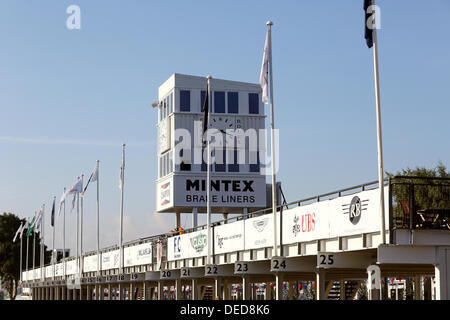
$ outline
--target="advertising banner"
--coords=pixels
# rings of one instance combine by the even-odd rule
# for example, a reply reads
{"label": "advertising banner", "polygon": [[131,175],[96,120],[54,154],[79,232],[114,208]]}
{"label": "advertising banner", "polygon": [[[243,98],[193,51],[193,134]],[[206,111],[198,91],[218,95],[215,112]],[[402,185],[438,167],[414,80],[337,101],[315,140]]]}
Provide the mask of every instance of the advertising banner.
{"label": "advertising banner", "polygon": [[245,245],[244,236],[244,220],[239,221],[214,227],[214,253],[219,254],[231,252],[244,250],[244,243]]}
{"label": "advertising banner", "polygon": [[124,265],[125,267],[141,265],[150,264],[152,263],[152,243],[146,243],[128,247],[124,248]]}
{"label": "advertising banner", "polygon": [[115,269],[120,267],[120,260],[119,262],[120,257],[120,253],[119,249],[107,252],[101,254],[102,258],[102,260],[101,269],[104,270]]}

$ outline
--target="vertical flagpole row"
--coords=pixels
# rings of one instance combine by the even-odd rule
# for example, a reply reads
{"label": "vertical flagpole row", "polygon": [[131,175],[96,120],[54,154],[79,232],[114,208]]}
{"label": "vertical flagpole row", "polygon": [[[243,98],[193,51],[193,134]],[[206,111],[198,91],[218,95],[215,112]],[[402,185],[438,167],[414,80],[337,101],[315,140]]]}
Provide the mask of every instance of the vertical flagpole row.
{"label": "vertical flagpole row", "polygon": [[275,163],[275,151],[274,128],[274,121],[273,86],[273,81],[272,58],[272,47],[271,26],[274,24],[270,21],[267,22],[269,37],[269,54],[270,92],[270,108],[271,118],[270,122],[271,132],[271,160],[272,182],[272,202],[273,218],[274,234],[274,238],[273,257],[278,255],[277,231],[276,206],[276,176],[275,172],[276,168]]}
{"label": "vertical flagpole row", "polygon": [[382,239],[382,244],[386,244],[385,229],[385,219],[384,190],[384,178],[383,159],[382,136],[380,96],[379,78],[378,57],[377,29],[377,26],[373,29],[374,46],[373,44],[374,67],[375,86],[376,106],[377,128],[377,136],[378,158],[378,173],[379,179],[380,201],[380,205],[381,225],[380,232]]}
{"label": "vertical flagpole row", "polygon": [[[207,196],[206,194],[207,206],[207,249],[208,247],[207,256],[207,264],[211,264],[211,249],[212,245],[211,232],[211,211],[210,192],[211,186],[210,188],[211,172],[211,156],[210,143],[209,134],[207,134],[207,177],[206,188]],[[211,76],[209,75],[207,76],[208,104],[208,116],[207,123],[210,124],[210,115],[212,111],[210,106],[211,104],[211,95],[210,84]]]}
{"label": "vertical flagpole row", "polygon": [[100,273],[100,249],[99,226],[99,160],[97,160],[97,274],[99,277]]}

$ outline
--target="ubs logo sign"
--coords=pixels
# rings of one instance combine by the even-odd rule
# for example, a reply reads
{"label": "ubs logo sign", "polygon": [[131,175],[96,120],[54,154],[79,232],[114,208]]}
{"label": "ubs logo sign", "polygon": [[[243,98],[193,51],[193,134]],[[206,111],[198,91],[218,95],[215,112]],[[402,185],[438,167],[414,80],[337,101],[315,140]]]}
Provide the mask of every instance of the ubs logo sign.
{"label": "ubs logo sign", "polygon": [[368,203],[369,199],[363,200],[361,200],[358,196],[354,196],[351,201],[350,204],[347,204],[343,205],[343,208],[344,214],[348,214],[350,222],[354,225],[355,225],[360,221],[362,213],[362,211],[367,210]]}

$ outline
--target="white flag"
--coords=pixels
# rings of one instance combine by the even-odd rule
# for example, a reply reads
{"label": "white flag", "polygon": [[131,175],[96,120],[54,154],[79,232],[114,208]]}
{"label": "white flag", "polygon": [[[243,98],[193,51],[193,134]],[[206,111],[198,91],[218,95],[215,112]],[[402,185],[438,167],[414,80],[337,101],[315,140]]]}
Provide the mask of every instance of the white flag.
{"label": "white flag", "polygon": [[13,242],[16,242],[17,236],[20,235],[18,234],[22,232],[23,224],[22,222],[21,224],[17,230],[15,236],[13,240]]}
{"label": "white flag", "polygon": [[74,194],[73,197],[72,203],[70,211],[71,213],[73,211],[75,204],[76,194]]}
{"label": "white flag", "polygon": [[260,80],[259,81],[262,88],[262,101],[264,104],[268,103],[268,66],[270,58],[269,55],[269,31],[267,31],[263,57],[260,76]]}
{"label": "white flag", "polygon": [[31,228],[33,228],[35,230],[39,227],[40,219],[42,215],[43,212],[41,207],[40,211],[35,215],[35,218],[33,224],[32,222]]}
{"label": "white flag", "polygon": [[29,223],[28,219],[27,219],[22,229],[20,235],[21,240],[22,238],[22,237],[24,230],[29,228]]}
{"label": "white flag", "polygon": [[98,180],[98,169],[99,171],[98,161],[96,165],[96,166],[89,179],[82,193],[81,192],[81,196],[84,196],[84,192],[85,193],[90,182],[93,182]]}
{"label": "white flag", "polygon": [[64,193],[63,194],[60,200],[60,202],[58,210],[58,216],[60,213],[62,204],[67,196],[71,194],[75,194],[75,195],[82,192],[82,181],[80,177],[78,177],[78,179],[76,183],[69,189]]}

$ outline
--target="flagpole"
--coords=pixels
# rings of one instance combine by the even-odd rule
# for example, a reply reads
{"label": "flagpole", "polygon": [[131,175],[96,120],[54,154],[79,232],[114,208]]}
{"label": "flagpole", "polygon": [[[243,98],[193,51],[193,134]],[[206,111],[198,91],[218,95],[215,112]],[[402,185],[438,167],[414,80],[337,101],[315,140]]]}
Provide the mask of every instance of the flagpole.
{"label": "flagpole", "polygon": [[[22,253],[23,255],[22,242],[23,244],[22,234],[20,237],[21,244],[20,242],[20,279],[21,283],[23,281],[22,272],[22,266],[23,260]],[[22,233],[22,230],[21,231]]]}
{"label": "flagpole", "polygon": [[[84,199],[83,194],[82,194],[80,202],[80,276],[83,272],[83,197]],[[83,190],[83,184],[84,174],[82,174],[81,177],[81,190]]]}
{"label": "flagpole", "polygon": [[[382,239],[382,244],[386,244],[385,229],[385,224],[384,185],[383,153],[382,146],[382,132],[381,119],[380,94],[379,79],[378,56],[377,28],[376,23],[377,19],[375,19],[375,27],[373,30],[373,50],[374,68],[375,88],[376,106],[377,128],[377,137],[378,159],[378,173],[379,179],[380,201],[380,210],[381,228],[380,232]],[[375,1],[373,1],[373,5],[375,5]],[[376,11],[376,16],[378,13]]]}
{"label": "flagpole", "polygon": [[273,82],[272,59],[272,45],[271,28],[274,22],[268,21],[266,24],[268,28],[269,48],[269,61],[270,83],[270,106],[271,118],[270,122],[271,132],[271,154],[272,186],[272,201],[273,221],[274,241],[273,252],[273,256],[278,256],[277,230],[276,207],[276,187],[275,160],[274,131],[274,118],[273,95]]}
{"label": "flagpole", "polygon": [[[32,231],[33,235],[33,269],[35,269],[35,239],[36,235],[35,237],[35,231],[33,226],[33,233]],[[35,218],[36,216],[36,211],[35,213]]]}
{"label": "flagpole", "polygon": [[52,256],[53,274],[53,281],[55,277],[55,258],[56,260],[55,253],[55,227],[56,227],[54,219],[55,219],[54,214],[54,209],[56,197],[55,195],[54,198],[52,211],[52,215],[51,219],[53,226],[52,247],[53,246],[52,252]]}
{"label": "flagpole", "polygon": [[120,212],[120,237],[119,241],[120,251],[120,273],[123,273],[123,256],[124,258],[123,251],[123,208],[124,188],[124,180],[125,160],[125,144],[122,144],[122,156],[121,177],[121,191]]}
{"label": "flagpole", "polygon": [[97,160],[97,276],[101,275],[100,274],[100,249],[99,230],[99,160]]}
{"label": "flagpole", "polygon": [[[42,237],[41,244],[41,278],[45,278],[44,259],[44,255],[45,233],[44,235],[45,229],[45,225],[44,227],[45,221],[45,204],[43,204],[42,209],[42,213],[41,228],[42,232],[41,237]],[[43,276],[42,274],[43,272]]]}
{"label": "flagpole", "polygon": [[[207,134],[207,180],[206,188],[207,196],[206,194],[207,208],[207,249],[208,247],[207,256],[207,264],[211,264],[211,248],[212,244],[211,237],[211,211],[210,192],[211,186],[210,188],[211,172],[211,152],[210,147],[209,134]],[[211,103],[210,104],[211,99],[210,80],[213,78],[209,75],[207,76],[208,102],[208,116],[207,123],[210,124],[210,115],[212,111],[210,107]]]}
{"label": "flagpole", "polygon": [[[77,275],[79,276],[80,271],[79,254],[79,193],[75,193],[75,195],[77,198],[77,223],[76,242],[76,248],[77,266]],[[80,177],[76,178],[79,179]]]}
{"label": "flagpole", "polygon": [[[26,258],[26,269],[28,273],[28,262],[29,258],[28,260],[29,250],[29,236],[25,236],[27,237],[27,243]],[[27,231],[28,233],[29,224],[28,222],[28,226]]]}
{"label": "flagpole", "polygon": [[[63,201],[64,206],[63,217],[63,264],[64,262],[63,268],[64,272],[64,276],[66,276],[66,272],[65,249],[65,221],[66,205],[66,201],[64,196],[64,203]],[[66,188],[64,188],[64,195],[66,191]]]}

